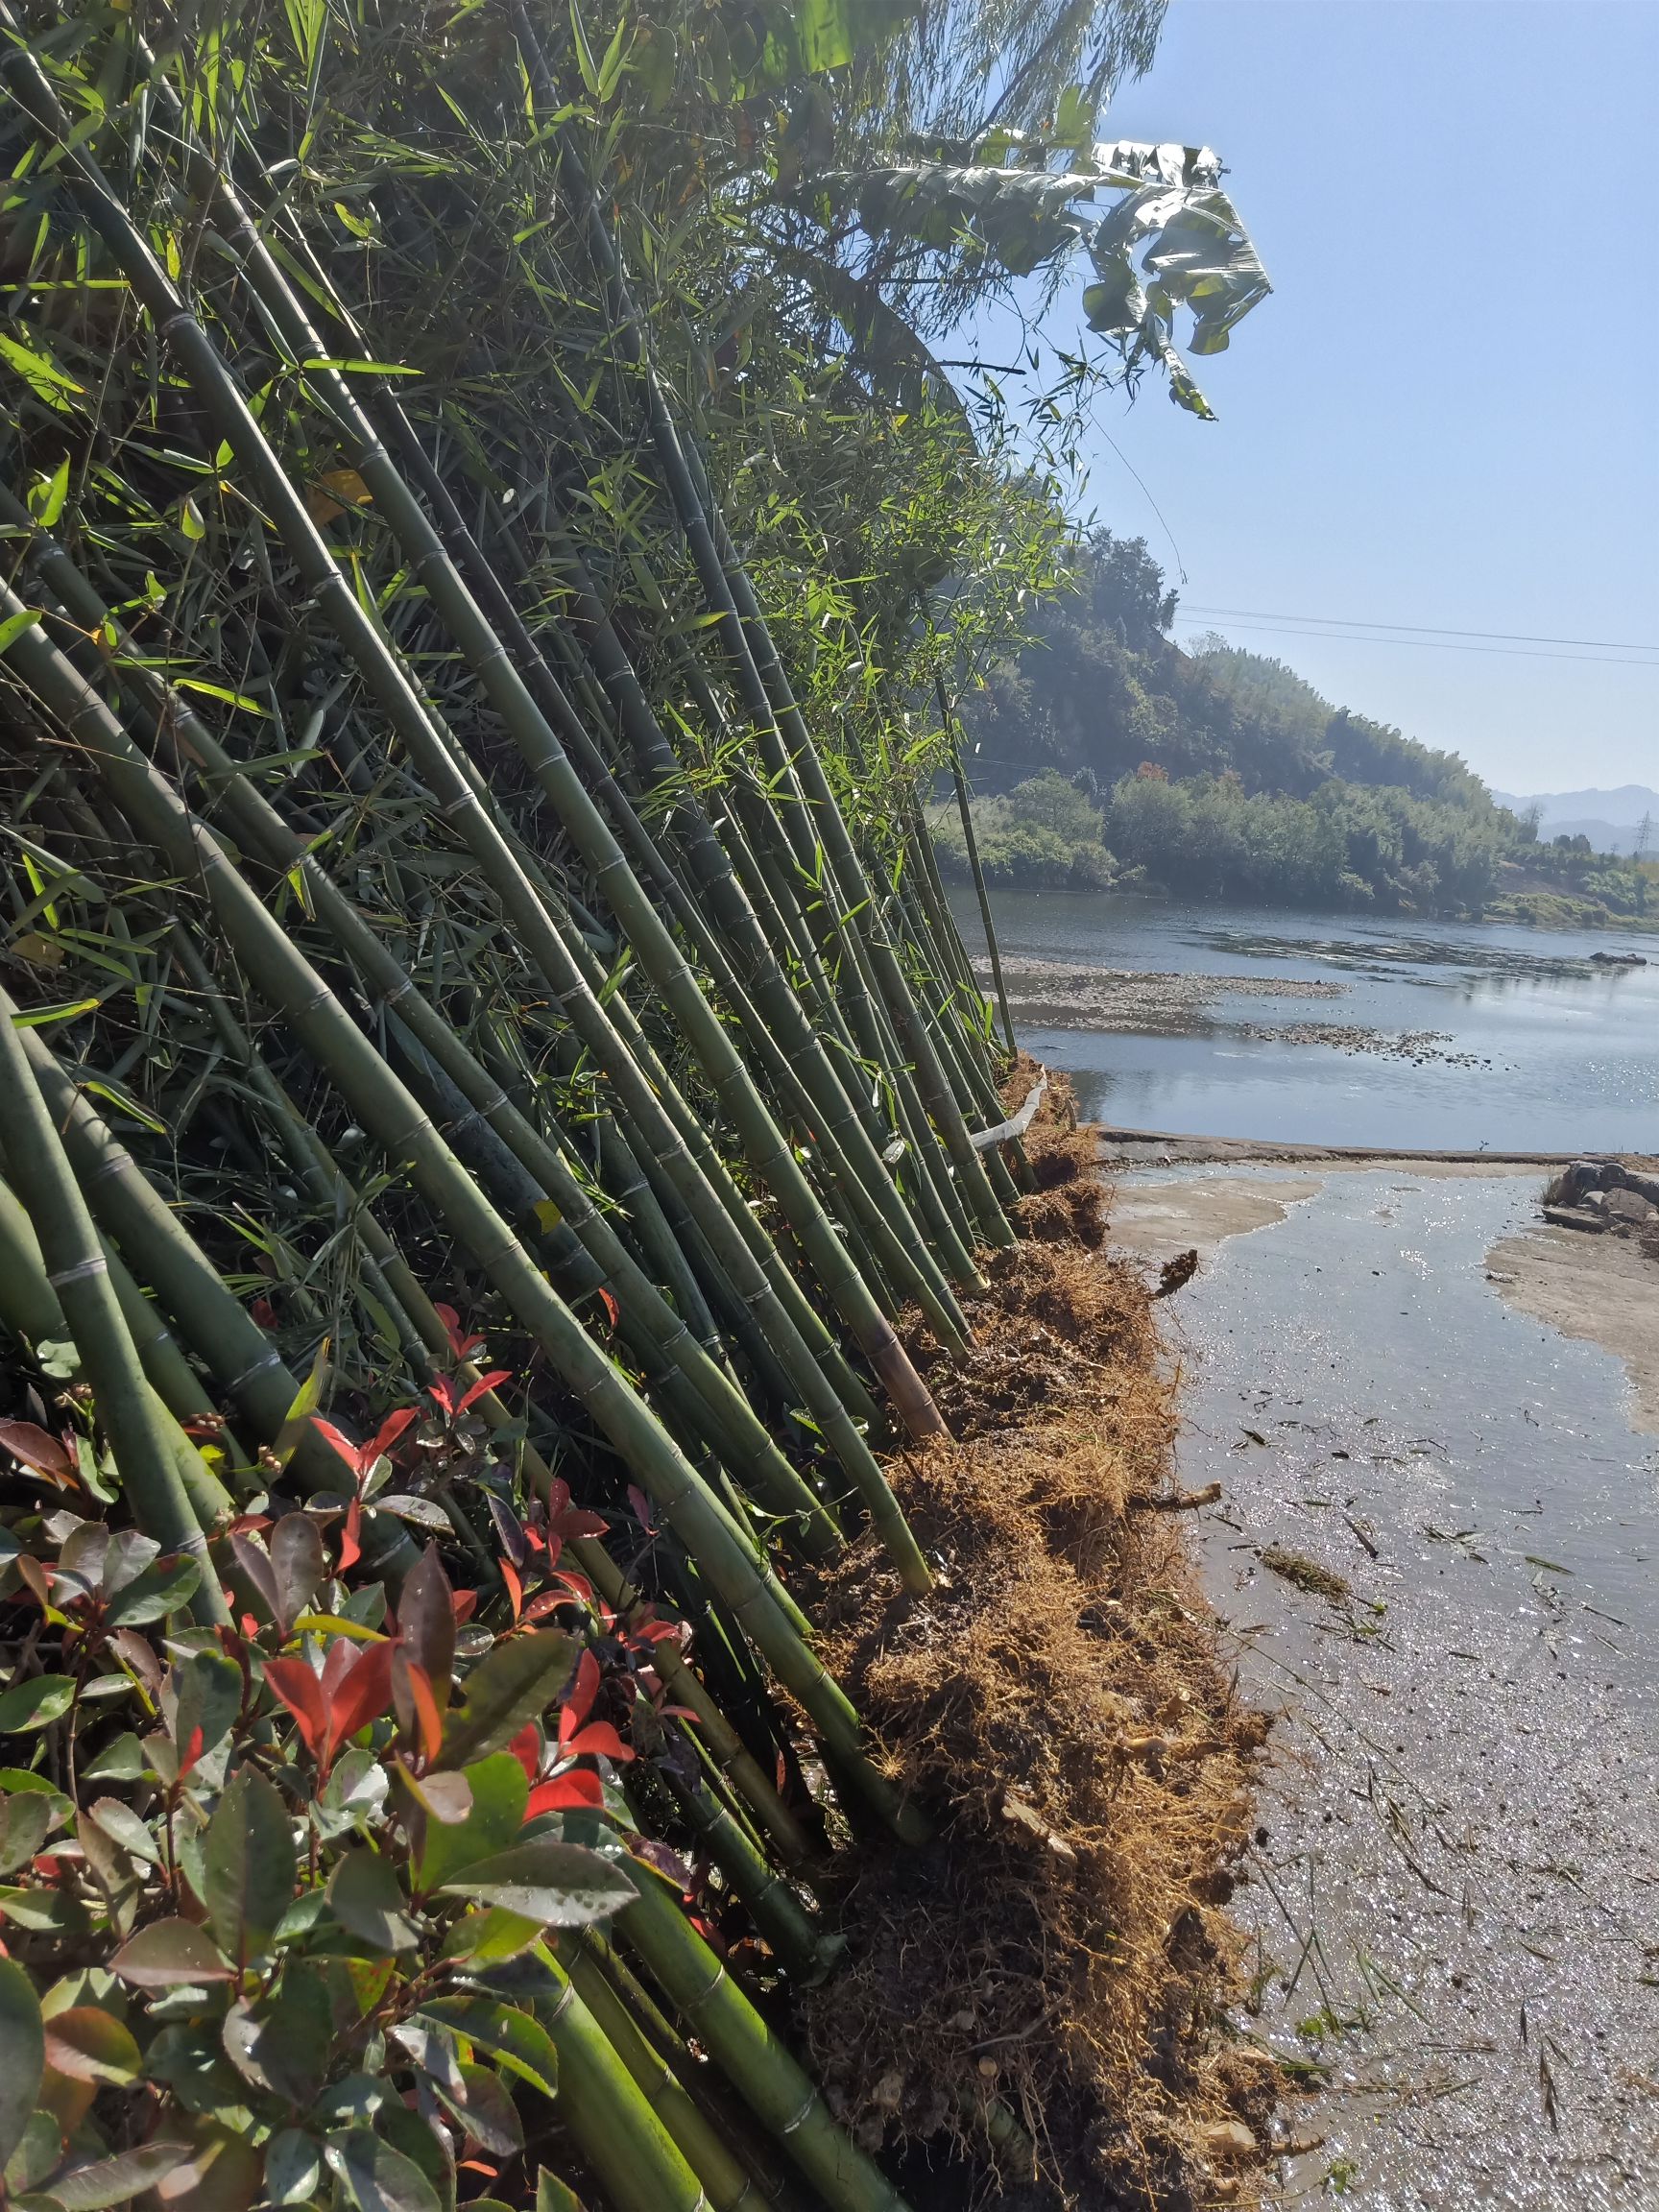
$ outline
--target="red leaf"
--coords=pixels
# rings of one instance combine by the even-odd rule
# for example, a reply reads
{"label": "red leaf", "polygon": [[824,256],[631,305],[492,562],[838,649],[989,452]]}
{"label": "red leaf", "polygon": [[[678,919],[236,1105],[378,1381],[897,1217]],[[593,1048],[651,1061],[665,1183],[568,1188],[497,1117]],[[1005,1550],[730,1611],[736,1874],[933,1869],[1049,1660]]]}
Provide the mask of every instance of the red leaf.
{"label": "red leaf", "polygon": [[580,1508],[569,1508],[560,1514],[551,1525],[553,1531],[562,1538],[599,1537],[606,1533],[607,1524],[601,1515]]}
{"label": "red leaf", "polygon": [[414,1662],[409,1662],[407,1671],[409,1686],[418,1719],[422,1752],[428,1763],[436,1759],[442,1747],[443,1722],[431,1680],[424,1668]]}
{"label": "red leaf", "polygon": [[559,1742],[565,1744],[589,1714],[600,1687],[601,1673],[597,1659],[590,1649],[585,1649],[581,1656],[569,1695],[560,1714]]}
{"label": "red leaf", "polygon": [[556,1524],[570,1503],[571,1496],[568,1485],[563,1479],[555,1477],[549,1482],[546,1503],[549,1520]]}
{"label": "red leaf", "polygon": [[597,1290],[597,1294],[605,1309],[612,1328],[615,1328],[619,1321],[619,1307],[613,1294],[604,1286],[600,1286]]}
{"label": "red leaf", "polygon": [[439,1304],[434,1308],[445,1326],[454,1355],[458,1360],[467,1358],[470,1353],[484,1342],[482,1335],[466,1334],[462,1329],[457,1312],[453,1308],[443,1304]]}
{"label": "red leaf", "polygon": [[418,1416],[418,1407],[402,1407],[395,1410],[384,1420],[365,1453],[366,1467],[372,1468],[380,1457],[389,1455],[397,1441]]}
{"label": "red leaf", "polygon": [[624,1743],[613,1727],[608,1721],[589,1722],[563,1744],[564,1750],[573,1756],[601,1755],[622,1762],[630,1761],[636,1756],[631,1747]]}
{"label": "red leaf", "polygon": [[262,1295],[252,1302],[250,1310],[251,1315],[261,1328],[269,1330],[275,1327],[276,1319],[275,1307],[269,1298]]}
{"label": "red leaf", "polygon": [[350,1639],[341,1636],[331,1642],[325,1652],[320,1677],[325,1706],[331,1705],[338,1691],[355,1662],[356,1647]]}
{"label": "red leaf", "polygon": [[342,1576],[360,1557],[361,1501],[354,1495],[348,1510],[341,1540],[338,1572]]}
{"label": "red leaf", "polygon": [[626,1487],[629,1503],[637,1518],[647,1531],[654,1531],[655,1525],[652,1506],[646,1495],[637,1485],[631,1484]]}
{"label": "red leaf", "polygon": [[543,1591],[531,1600],[524,1610],[523,1620],[526,1624],[541,1621],[561,1605],[571,1602],[569,1596],[562,1589]]}
{"label": "red leaf", "polygon": [[639,1622],[630,1629],[630,1642],[652,1645],[666,1641],[680,1642],[683,1624],[653,1618]]}
{"label": "red leaf", "polygon": [[473,1589],[453,1591],[451,1600],[454,1619],[457,1626],[466,1624],[475,1612],[478,1600],[478,1592]]}
{"label": "red leaf", "polygon": [[602,1786],[597,1776],[588,1770],[574,1770],[556,1777],[533,1789],[528,1799],[525,1819],[555,1811],[602,1808],[604,1802]]}
{"label": "red leaf", "polygon": [[486,1375],[473,1383],[462,1398],[455,1409],[457,1415],[464,1412],[478,1399],[512,1379],[512,1370],[496,1370]]}
{"label": "red leaf", "polygon": [[536,1723],[531,1721],[514,1737],[507,1747],[520,1765],[529,1780],[534,1784],[540,1769],[542,1748],[541,1734]]}
{"label": "red leaf", "polygon": [[359,1481],[371,1462],[366,1460],[362,1449],[331,1423],[314,1414],[311,1418],[313,1427],[322,1433],[325,1441],[347,1465]]}
{"label": "red leaf", "polygon": [[428,1385],[428,1394],[437,1401],[446,1419],[453,1419],[456,1409],[453,1390],[448,1379],[440,1377]]}
{"label": "red leaf", "polygon": [[73,1479],[76,1467],[58,1439],[35,1424],[25,1421],[0,1420],[0,1445],[29,1467],[54,1478]]}
{"label": "red leaf", "polygon": [[268,1686],[294,1716],[307,1747],[317,1756],[327,1733],[327,1718],[321,1682],[308,1664],[299,1659],[268,1659],[263,1670]]}
{"label": "red leaf", "polygon": [[329,1716],[330,1746],[354,1735],[370,1721],[383,1716],[390,1704],[394,1644],[387,1640],[365,1647],[332,1695]]}
{"label": "red leaf", "polygon": [[523,1607],[523,1586],[521,1578],[510,1560],[503,1556],[498,1562],[499,1571],[507,1588],[516,1623],[519,1621]]}
{"label": "red leaf", "polygon": [[188,1777],[201,1758],[204,1744],[204,1730],[199,1723],[193,1728],[179,1764],[178,1778],[180,1782]]}

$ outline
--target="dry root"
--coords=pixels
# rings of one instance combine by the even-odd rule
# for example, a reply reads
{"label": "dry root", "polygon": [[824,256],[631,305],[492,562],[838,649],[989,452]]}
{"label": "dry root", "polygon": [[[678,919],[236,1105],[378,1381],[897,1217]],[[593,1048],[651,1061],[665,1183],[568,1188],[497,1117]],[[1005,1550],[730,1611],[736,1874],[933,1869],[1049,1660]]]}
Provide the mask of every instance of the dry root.
{"label": "dry root", "polygon": [[[1129,1509],[1168,1489],[1174,1417],[1144,1285],[1102,1253],[1106,1210],[1089,1139],[1049,1124],[1032,1137],[1039,1191],[1022,1202],[1032,1238],[988,1262],[991,1292],[970,1306],[976,1346],[959,1368],[933,1360],[931,1381],[955,1440],[902,1456],[888,1471],[939,1579],[926,1600],[906,1597],[878,1548],[866,1540],[835,1563],[818,1596],[825,1657],[889,1747],[890,1771],[939,1817],[937,1839],[918,1852],[863,1836],[830,1886],[849,1958],[807,2004],[807,2033],[830,2098],[865,2143],[958,2139],[998,2203],[1172,2206],[1241,2200],[1239,2122],[1261,2124],[1273,2099],[1272,2071],[1221,2041],[1217,2016],[1233,1986],[1237,1942],[1221,1908],[1250,1820],[1251,1757],[1266,1734],[1262,1718],[1235,1704],[1171,1515]],[[1035,2141],[1044,2180],[1028,2190],[985,2165],[983,2124],[999,2104]]]}

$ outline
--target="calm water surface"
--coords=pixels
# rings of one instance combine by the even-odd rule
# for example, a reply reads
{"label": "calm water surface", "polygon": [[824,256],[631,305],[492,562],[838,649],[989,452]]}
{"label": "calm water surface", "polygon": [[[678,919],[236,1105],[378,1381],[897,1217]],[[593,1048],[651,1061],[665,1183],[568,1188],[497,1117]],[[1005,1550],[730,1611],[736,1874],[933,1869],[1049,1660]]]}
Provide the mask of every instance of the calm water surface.
{"label": "calm water surface", "polygon": [[[1554,932],[1505,926],[1160,902],[1107,893],[996,893],[993,905],[1004,955],[1106,968],[1339,981],[1348,988],[1339,999],[1219,997],[1169,1034],[1114,1034],[1028,1029],[1022,1040],[1038,1058],[1073,1075],[1084,1115],[1135,1128],[1287,1142],[1455,1149],[1647,1150],[1659,1146],[1659,937],[1616,932]],[[1245,1036],[1242,1026],[1310,1022],[1351,1024],[1390,1032],[1449,1032],[1444,1051],[1474,1054],[1490,1066],[1465,1068]],[[983,940],[971,894],[955,901],[964,939],[976,954]],[[1590,963],[1593,951],[1644,953],[1647,969],[1604,970]]]}

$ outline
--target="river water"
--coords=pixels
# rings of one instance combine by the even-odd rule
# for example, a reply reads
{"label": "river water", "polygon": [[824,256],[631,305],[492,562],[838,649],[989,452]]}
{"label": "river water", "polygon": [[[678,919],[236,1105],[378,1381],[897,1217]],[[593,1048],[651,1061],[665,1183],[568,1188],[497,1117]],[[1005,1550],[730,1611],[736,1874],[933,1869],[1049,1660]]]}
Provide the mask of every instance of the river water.
{"label": "river water", "polygon": [[[1659,935],[1532,930],[1511,926],[1166,903],[1110,893],[998,893],[992,902],[1004,957],[1113,969],[1340,983],[1337,999],[1217,995],[1200,1009],[1132,1033],[1030,1028],[1021,1040],[1039,1059],[1072,1075],[1085,1117],[1134,1128],[1304,1142],[1411,1148],[1569,1151],[1659,1149]],[[1249,1033],[1312,1022],[1358,1025],[1389,1034],[1438,1032],[1450,1040],[1422,1061]],[[966,944],[977,954],[983,940],[971,893],[953,901]],[[1643,953],[1647,968],[1620,970],[1591,964],[1594,951]]]}
{"label": "river water", "polygon": [[[1153,1166],[1159,1147],[1127,1145],[1118,1175],[1114,1241],[1145,1265],[1195,1244],[1205,1255],[1195,1279],[1161,1310],[1182,1378],[1181,1480],[1223,1495],[1192,1521],[1192,1552],[1245,1695],[1278,1716],[1234,1913],[1245,1936],[1250,1994],[1234,2022],[1308,2082],[1286,2102],[1268,2201],[1402,2212],[1655,2212],[1659,2184],[1659,1419],[1613,1353],[1511,1304],[1518,1238],[1573,1238],[1539,1223],[1540,1172],[1444,1163]],[[1025,1047],[1073,1077],[1084,1116],[1121,1129],[1414,1151],[1659,1151],[1659,938],[1173,905],[1105,895],[998,895],[996,912],[1006,959],[1220,979],[1166,1017],[1144,990],[1118,1029],[1021,1029]],[[1395,1036],[1440,1032],[1432,1055],[1295,1042],[1320,1022]],[[1659,1277],[1626,1248],[1625,1324],[1659,1339]],[[1228,993],[1227,977],[1340,983],[1339,998]],[[1579,1238],[1566,1255],[1577,1282],[1603,1241]],[[1647,968],[1609,971],[1590,953],[1644,952]],[[965,940],[979,949],[975,910],[958,902]]]}

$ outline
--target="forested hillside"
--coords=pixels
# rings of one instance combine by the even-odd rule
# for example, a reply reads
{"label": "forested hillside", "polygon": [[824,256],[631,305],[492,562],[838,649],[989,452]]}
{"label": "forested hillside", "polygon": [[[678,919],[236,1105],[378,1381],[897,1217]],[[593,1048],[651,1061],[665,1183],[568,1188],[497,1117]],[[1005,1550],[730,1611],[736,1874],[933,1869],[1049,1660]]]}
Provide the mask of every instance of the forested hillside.
{"label": "forested hillside", "polygon": [[[1499,896],[1521,897],[1534,877],[1617,912],[1640,911],[1647,886],[1632,869],[1599,865],[1584,840],[1539,846],[1533,827],[1502,807],[1458,755],[1430,748],[1379,722],[1329,702],[1285,662],[1238,649],[1214,634],[1180,648],[1169,636],[1177,600],[1145,544],[1098,530],[1078,547],[1075,589],[1045,609],[1032,642],[991,668],[963,709],[985,862],[993,880],[1084,887],[1127,880],[1189,896],[1434,912],[1479,911]],[[948,813],[941,825],[946,858],[966,866],[963,833]]]}

